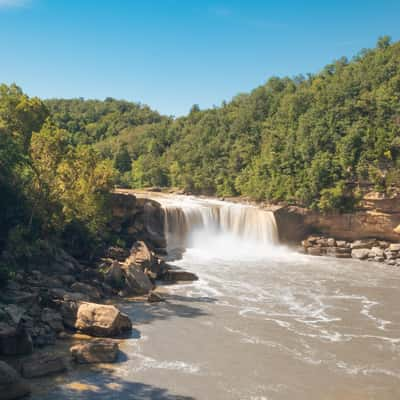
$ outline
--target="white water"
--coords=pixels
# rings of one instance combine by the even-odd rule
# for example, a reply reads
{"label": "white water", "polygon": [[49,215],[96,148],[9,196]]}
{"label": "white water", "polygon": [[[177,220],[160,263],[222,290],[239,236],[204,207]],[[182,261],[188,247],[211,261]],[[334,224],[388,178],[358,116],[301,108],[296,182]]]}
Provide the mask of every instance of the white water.
{"label": "white water", "polygon": [[278,250],[278,234],[275,219],[272,212],[259,209],[253,206],[200,198],[186,197],[161,197],[157,199],[163,206],[165,213],[165,230],[168,248],[171,252],[176,247],[183,248],[207,249],[208,254],[221,257],[260,256],[273,253]]}

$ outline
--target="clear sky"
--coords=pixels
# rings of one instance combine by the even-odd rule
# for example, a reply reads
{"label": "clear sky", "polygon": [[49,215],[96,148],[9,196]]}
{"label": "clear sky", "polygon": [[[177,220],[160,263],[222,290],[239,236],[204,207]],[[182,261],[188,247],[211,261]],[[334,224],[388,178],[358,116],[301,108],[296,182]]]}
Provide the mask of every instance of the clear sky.
{"label": "clear sky", "polygon": [[219,104],[240,92],[250,91],[274,75],[283,76],[318,71],[326,64],[343,55],[350,57],[363,48],[375,46],[378,36],[388,34],[395,40],[400,40],[400,0],[278,0],[141,0],[0,0],[0,82],[16,82],[26,93],[44,98],[54,97],[117,98],[143,102],[165,114],[182,115],[195,103],[204,108]]}

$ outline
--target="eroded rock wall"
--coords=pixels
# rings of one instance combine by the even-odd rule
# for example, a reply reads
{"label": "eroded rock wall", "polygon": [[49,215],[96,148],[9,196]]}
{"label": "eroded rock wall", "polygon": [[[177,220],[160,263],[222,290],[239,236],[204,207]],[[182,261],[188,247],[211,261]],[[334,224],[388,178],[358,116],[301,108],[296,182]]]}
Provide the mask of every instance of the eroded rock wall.
{"label": "eroded rock wall", "polygon": [[281,241],[285,243],[297,243],[311,233],[320,233],[327,236],[331,236],[340,239],[353,241],[358,239],[373,238],[395,242],[400,242],[400,195],[396,195],[391,197],[387,197],[373,193],[369,193],[364,197],[358,210],[351,213],[334,213],[322,214],[322,213],[295,206],[288,206],[282,207],[274,211]]}

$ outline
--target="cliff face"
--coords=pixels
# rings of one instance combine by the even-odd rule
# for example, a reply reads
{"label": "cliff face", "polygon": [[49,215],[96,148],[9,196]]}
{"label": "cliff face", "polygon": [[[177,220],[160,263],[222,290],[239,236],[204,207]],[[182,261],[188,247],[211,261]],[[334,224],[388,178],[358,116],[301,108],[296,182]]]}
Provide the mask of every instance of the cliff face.
{"label": "cliff face", "polygon": [[163,251],[166,247],[166,240],[164,234],[164,216],[160,204],[153,200],[145,198],[139,198],[129,191],[117,191],[112,194],[112,216],[111,229],[127,242],[128,247],[135,241],[143,240],[152,245],[155,250]]}
{"label": "cliff face", "polygon": [[400,242],[400,195],[395,195],[391,197],[384,196],[374,192],[365,195],[360,205],[360,209],[352,213],[346,213],[342,214],[336,213],[322,214],[318,212],[298,207],[292,206],[282,207],[275,211],[275,216],[277,223],[281,241],[284,242],[298,242],[304,238],[307,234],[313,233],[317,233],[345,240],[353,240],[367,238],[374,238],[396,242]]}

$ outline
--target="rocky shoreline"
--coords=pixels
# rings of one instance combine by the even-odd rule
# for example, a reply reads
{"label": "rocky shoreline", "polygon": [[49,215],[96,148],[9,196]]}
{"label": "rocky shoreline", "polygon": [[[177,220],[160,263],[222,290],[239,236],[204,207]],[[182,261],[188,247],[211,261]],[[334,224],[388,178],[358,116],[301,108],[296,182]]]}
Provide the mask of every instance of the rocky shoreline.
{"label": "rocky shoreline", "polygon": [[385,241],[374,239],[362,239],[351,242],[343,240],[337,240],[334,238],[315,235],[312,235],[301,242],[302,248],[302,252],[314,256],[327,256],[339,258],[350,258],[384,263],[392,266],[396,266],[400,267],[400,243],[392,243]]}
{"label": "rocky shoreline", "polygon": [[[0,293],[0,400],[10,400],[29,394],[31,386],[29,381],[52,374],[63,373],[72,364],[115,362],[119,353],[118,340],[108,339],[129,337],[132,329],[132,321],[114,305],[110,304],[123,300],[141,299],[143,301],[156,302],[165,300],[155,291],[158,282],[173,284],[180,281],[191,281],[197,279],[196,275],[170,266],[143,241],[135,241],[131,249],[116,247],[109,247],[103,257],[91,266],[85,266],[62,250],[58,248],[50,265],[39,265],[34,269],[17,274]],[[59,354],[51,350],[47,351],[49,345],[54,345],[57,341],[69,339],[73,342],[69,351]],[[82,342],[74,340],[76,333],[83,333],[93,339]]]}

